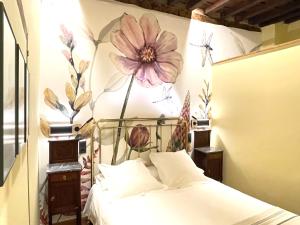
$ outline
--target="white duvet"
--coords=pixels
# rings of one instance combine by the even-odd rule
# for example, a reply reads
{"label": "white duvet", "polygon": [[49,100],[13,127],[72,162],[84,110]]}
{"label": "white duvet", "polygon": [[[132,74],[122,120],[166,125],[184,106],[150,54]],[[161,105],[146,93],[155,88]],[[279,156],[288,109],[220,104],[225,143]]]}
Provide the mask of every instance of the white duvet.
{"label": "white duvet", "polygon": [[[183,188],[177,189],[170,189],[154,191],[119,199],[113,199],[110,195],[108,191],[102,191],[99,183],[93,186],[83,213],[89,218],[94,225],[231,225],[255,216],[273,207],[273,206],[249,196],[213,180],[207,178],[205,181],[197,182]],[[286,221],[283,225],[289,225],[300,224],[299,217],[290,221]]]}

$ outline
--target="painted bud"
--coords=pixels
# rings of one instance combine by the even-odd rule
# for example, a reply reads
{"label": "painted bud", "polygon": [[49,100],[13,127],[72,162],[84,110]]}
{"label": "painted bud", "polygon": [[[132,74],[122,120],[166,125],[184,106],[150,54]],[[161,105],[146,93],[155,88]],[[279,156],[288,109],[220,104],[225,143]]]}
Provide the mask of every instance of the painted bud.
{"label": "painted bud", "polygon": [[132,130],[128,141],[128,145],[132,148],[140,148],[145,147],[148,143],[150,135],[150,134],[148,130],[144,125],[140,124],[137,124]]}

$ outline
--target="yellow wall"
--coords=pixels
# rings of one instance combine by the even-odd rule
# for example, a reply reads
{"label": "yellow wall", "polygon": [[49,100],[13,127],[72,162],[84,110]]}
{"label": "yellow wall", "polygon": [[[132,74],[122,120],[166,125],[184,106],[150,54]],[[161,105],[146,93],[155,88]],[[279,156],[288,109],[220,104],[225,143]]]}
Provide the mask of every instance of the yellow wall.
{"label": "yellow wall", "polygon": [[214,121],[213,125],[216,136],[214,144],[224,147],[224,182],[228,185],[270,203],[300,214],[300,110],[300,45],[297,46],[260,55],[213,66],[212,90],[213,96],[212,108]]}
{"label": "yellow wall", "polygon": [[[38,99],[39,69],[40,64],[39,59],[39,0],[28,0],[23,2],[29,35],[29,40],[28,44],[29,48],[29,54],[28,62],[30,74],[30,105],[29,109],[30,113],[30,134],[28,144],[28,148],[24,145],[24,150],[18,155],[14,164],[3,187],[0,187],[0,225],[17,225],[38,224],[39,209],[38,204],[38,154],[37,150],[38,122],[38,109],[37,105]],[[21,22],[17,5],[17,1],[7,0],[3,0],[4,4],[16,37],[17,41],[20,45],[23,52],[26,52],[26,41]]]}
{"label": "yellow wall", "polygon": [[275,45],[276,45],[288,42],[298,39],[300,39],[300,20],[295,22],[288,24],[283,23],[283,22],[270,25],[262,28],[262,45],[261,49],[271,47]]}

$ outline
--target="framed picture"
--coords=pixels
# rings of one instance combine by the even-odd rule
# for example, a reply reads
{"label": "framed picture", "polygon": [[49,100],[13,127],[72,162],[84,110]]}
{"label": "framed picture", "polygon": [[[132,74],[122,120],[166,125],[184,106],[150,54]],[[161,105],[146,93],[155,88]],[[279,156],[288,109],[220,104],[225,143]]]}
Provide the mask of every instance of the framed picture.
{"label": "framed picture", "polygon": [[16,59],[16,63],[18,66],[17,73],[18,71],[17,82],[17,100],[18,110],[17,114],[18,114],[17,118],[18,126],[18,147],[17,152],[19,153],[21,150],[23,146],[26,141],[26,111],[25,113],[26,105],[26,96],[25,89],[26,81],[25,83],[26,69],[26,65],[24,57],[20,48],[17,44],[17,49],[16,54],[17,52]]}
{"label": "framed picture", "polygon": [[11,27],[2,2],[0,4],[0,186],[2,186],[15,160],[16,155],[16,151],[18,144],[18,136],[16,135],[18,131],[16,122],[17,120],[16,87],[16,77],[17,73],[16,68],[16,41]]}

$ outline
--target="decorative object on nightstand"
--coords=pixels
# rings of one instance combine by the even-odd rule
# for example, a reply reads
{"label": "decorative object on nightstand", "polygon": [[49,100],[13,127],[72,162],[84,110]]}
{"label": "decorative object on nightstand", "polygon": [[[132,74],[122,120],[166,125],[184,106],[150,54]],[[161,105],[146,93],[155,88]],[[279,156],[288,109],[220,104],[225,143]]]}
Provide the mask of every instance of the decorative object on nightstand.
{"label": "decorative object on nightstand", "polygon": [[205,171],[204,174],[209,177],[221,182],[222,182],[222,176],[223,156],[223,151],[221,148],[215,147],[201,147],[197,148],[195,147],[193,152],[192,157],[194,161],[197,166]]}
{"label": "decorative object on nightstand", "polygon": [[81,197],[80,190],[81,182],[80,178],[82,167],[78,160],[78,151],[79,139],[53,139],[49,141],[49,163],[47,171],[48,181],[48,205],[49,225],[52,225],[52,216],[56,214],[61,214],[75,212],[76,216],[77,225],[81,225]]}

